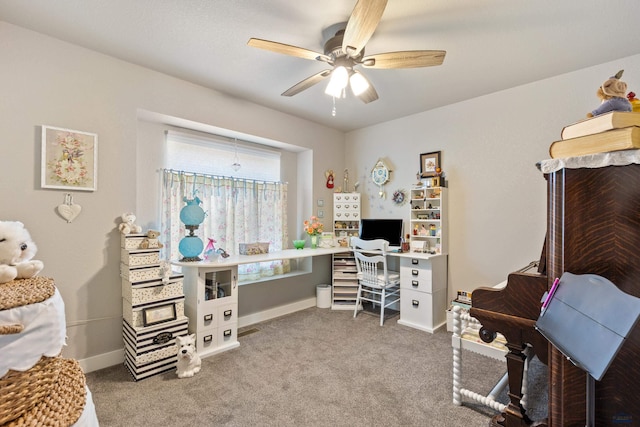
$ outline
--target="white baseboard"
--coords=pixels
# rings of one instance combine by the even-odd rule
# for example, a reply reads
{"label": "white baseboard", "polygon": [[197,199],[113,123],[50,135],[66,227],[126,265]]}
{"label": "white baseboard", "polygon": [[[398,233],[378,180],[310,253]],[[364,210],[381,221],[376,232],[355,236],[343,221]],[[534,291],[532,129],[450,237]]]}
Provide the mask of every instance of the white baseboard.
{"label": "white baseboard", "polygon": [[[305,309],[316,306],[316,298],[312,297],[304,300],[263,311],[244,316],[238,318],[238,327],[244,327]],[[107,353],[100,354],[88,358],[77,360],[85,373],[88,373],[112,366],[124,363],[124,348]]]}
{"label": "white baseboard", "polygon": [[238,326],[239,328],[251,325],[288,314],[316,306],[316,298],[312,297],[305,300],[297,301],[297,302],[277,307],[267,310],[240,317],[238,319]]}
{"label": "white baseboard", "polygon": [[79,363],[85,373],[91,372],[112,366],[124,363],[124,348],[107,353],[101,354],[87,358],[78,360]]}

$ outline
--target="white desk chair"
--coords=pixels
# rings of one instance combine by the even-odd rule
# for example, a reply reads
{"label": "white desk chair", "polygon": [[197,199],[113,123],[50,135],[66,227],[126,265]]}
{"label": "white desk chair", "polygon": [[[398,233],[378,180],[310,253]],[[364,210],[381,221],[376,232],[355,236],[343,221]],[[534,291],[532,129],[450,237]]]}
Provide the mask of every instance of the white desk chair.
{"label": "white desk chair", "polygon": [[351,240],[351,248],[354,252],[357,269],[357,277],[359,283],[354,313],[354,318],[356,317],[362,300],[371,302],[375,305],[380,304],[380,327],[384,322],[384,310],[400,300],[400,276],[398,272],[394,271],[389,271],[387,267],[387,257],[386,253],[388,245],[387,241],[382,239],[370,240],[364,240],[353,237]]}

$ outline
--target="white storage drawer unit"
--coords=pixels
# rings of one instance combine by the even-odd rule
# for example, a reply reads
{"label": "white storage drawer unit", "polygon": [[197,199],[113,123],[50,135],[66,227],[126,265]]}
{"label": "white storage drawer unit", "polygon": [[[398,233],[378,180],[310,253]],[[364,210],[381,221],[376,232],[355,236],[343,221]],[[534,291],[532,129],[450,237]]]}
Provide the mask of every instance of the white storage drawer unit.
{"label": "white storage drawer unit", "polygon": [[197,321],[198,330],[213,327],[223,327],[227,324],[233,324],[237,323],[237,303],[230,303],[232,304],[214,305],[203,304],[203,308],[199,314]]}
{"label": "white storage drawer unit", "polygon": [[227,327],[212,328],[203,330],[197,333],[197,346],[199,354],[209,355],[221,351],[220,349],[224,349],[231,346],[235,346],[237,343],[237,329],[236,325],[227,325]]}
{"label": "white storage drawer unit", "polygon": [[238,307],[237,284],[237,266],[205,267],[187,267],[183,265],[184,277],[185,313],[190,318],[189,333],[195,333],[197,338],[197,349],[200,356],[205,357],[240,346],[237,340]]}
{"label": "white storage drawer unit", "polygon": [[400,309],[400,319],[398,323],[432,333],[439,328],[446,325],[447,295],[447,255],[440,255],[427,258],[417,257],[402,257],[400,261],[401,294]]}
{"label": "white storage drawer unit", "polygon": [[433,287],[431,264],[430,260],[414,258],[409,259],[404,258],[400,260],[401,267],[400,271],[401,279],[401,288],[417,290],[424,292],[432,292]]}

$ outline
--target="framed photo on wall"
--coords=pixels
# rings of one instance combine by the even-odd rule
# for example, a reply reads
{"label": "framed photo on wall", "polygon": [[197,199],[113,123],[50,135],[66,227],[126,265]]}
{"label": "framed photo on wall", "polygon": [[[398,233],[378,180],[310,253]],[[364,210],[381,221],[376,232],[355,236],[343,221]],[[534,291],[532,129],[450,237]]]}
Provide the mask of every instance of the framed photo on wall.
{"label": "framed photo on wall", "polygon": [[429,177],[436,176],[436,169],[440,167],[441,161],[441,153],[439,150],[438,152],[426,153],[422,153],[420,156],[420,177]]}
{"label": "framed photo on wall", "polygon": [[97,150],[98,134],[48,126],[42,126],[41,187],[45,189],[57,189],[87,191],[97,191]]}

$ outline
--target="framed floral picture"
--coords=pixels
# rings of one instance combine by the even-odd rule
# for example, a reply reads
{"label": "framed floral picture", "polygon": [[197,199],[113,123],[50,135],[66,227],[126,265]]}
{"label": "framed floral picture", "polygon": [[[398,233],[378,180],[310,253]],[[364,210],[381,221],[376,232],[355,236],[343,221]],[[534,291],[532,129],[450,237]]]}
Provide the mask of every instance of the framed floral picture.
{"label": "framed floral picture", "polygon": [[45,189],[57,189],[87,191],[97,191],[97,150],[98,138],[97,134],[42,125],[41,186]]}
{"label": "framed floral picture", "polygon": [[420,156],[420,176],[424,178],[425,177],[431,177],[436,175],[436,169],[440,167],[441,159],[441,153],[439,150],[438,152],[426,153],[422,153]]}

